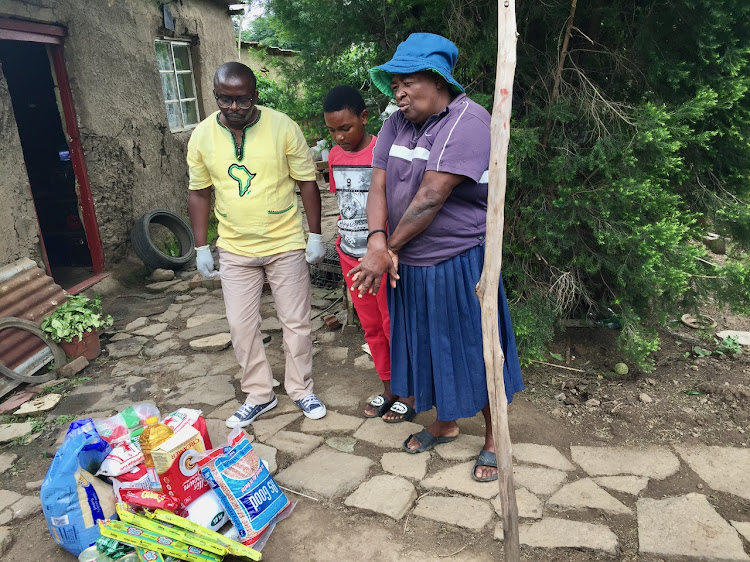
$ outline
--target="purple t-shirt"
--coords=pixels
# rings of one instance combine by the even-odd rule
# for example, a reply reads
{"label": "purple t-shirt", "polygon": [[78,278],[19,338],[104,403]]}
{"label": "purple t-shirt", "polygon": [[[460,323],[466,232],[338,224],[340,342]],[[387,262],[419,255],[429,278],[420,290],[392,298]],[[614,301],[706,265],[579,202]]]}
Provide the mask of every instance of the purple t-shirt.
{"label": "purple t-shirt", "polygon": [[490,113],[461,93],[441,113],[431,116],[420,131],[397,110],[385,122],[374,147],[373,167],[386,170],[386,190],[389,231],[394,230],[414,197],[423,179],[425,171],[446,172],[466,177],[453,190],[429,226],[399,250],[399,262],[407,265],[430,266],[440,263],[484,242],[488,187],[488,173],[490,149]]}

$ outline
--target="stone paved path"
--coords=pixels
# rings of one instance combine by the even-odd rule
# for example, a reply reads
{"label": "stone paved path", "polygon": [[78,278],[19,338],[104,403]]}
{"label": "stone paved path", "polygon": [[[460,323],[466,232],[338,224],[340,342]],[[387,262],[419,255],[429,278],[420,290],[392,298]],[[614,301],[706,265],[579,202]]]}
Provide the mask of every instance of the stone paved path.
{"label": "stone paved path", "polygon": [[[722,498],[750,500],[750,449],[683,445],[637,448],[590,445],[557,448],[541,443],[514,443],[514,469],[522,544],[554,553],[559,548],[618,555],[623,533],[637,535],[639,555],[694,560],[750,561],[750,518],[729,521],[721,515]],[[330,408],[327,417],[316,421],[305,419],[281,388],[277,389],[280,405],[247,428],[261,457],[267,460],[280,485],[318,499],[323,507],[398,521],[430,521],[502,540],[501,507],[496,483],[477,483],[469,477],[475,457],[482,444],[482,437],[467,434],[426,454],[411,455],[400,450],[403,440],[423,427],[417,423],[386,424],[380,419],[366,420],[359,415],[364,398],[360,388],[348,384],[318,385],[318,392]],[[109,375],[80,386],[62,400],[54,414],[103,417],[137,401],[153,400],[164,413],[181,406],[203,408],[214,445],[222,443],[229,431],[222,422],[239,406],[238,368],[231,349],[220,288],[192,287],[185,278],[149,290],[166,291],[155,315],[120,318],[107,346]],[[40,512],[36,482],[27,495],[0,489],[0,555],[9,542],[7,527]],[[351,359],[375,373],[368,358],[359,348],[342,346],[339,334],[316,322],[316,354],[322,352],[331,367]],[[267,345],[269,360],[284,372],[280,333],[271,298],[264,294],[261,312],[273,345]],[[665,497],[659,484],[688,474],[701,482],[696,489]],[[330,306],[344,323],[346,311],[334,301],[341,295],[317,289],[313,316]],[[31,423],[0,426],[0,443],[30,433]],[[16,455],[0,452],[0,473],[12,469]],[[575,551],[565,550],[566,554],[548,559],[575,560]],[[290,492],[291,496],[303,502],[313,501]]]}

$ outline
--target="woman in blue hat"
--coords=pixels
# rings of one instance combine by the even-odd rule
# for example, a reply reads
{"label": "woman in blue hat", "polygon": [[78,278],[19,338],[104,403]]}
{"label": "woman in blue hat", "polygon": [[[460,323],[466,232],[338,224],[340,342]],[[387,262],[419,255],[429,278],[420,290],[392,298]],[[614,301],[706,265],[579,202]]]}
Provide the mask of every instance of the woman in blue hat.
{"label": "woman in blue hat", "polygon": [[[401,43],[391,61],[370,70],[372,81],[385,94],[394,98],[400,109],[385,121],[374,150],[372,179],[367,206],[369,229],[367,251],[360,265],[351,272],[358,294],[377,293],[384,271],[390,274],[388,299],[391,322],[391,391],[400,398],[382,418],[389,423],[412,420],[417,412],[437,408],[437,419],[427,428],[407,438],[402,447],[409,453],[428,451],[436,445],[454,440],[460,432],[456,420],[483,412],[486,424],[485,442],[471,475],[477,481],[497,480],[496,459],[483,359],[480,304],[475,292],[483,266],[490,149],[490,113],[467,97],[463,88],[452,76],[459,49],[445,37],[427,33],[414,33]],[[501,346],[505,353],[504,377],[508,401],[524,387],[505,295],[501,280],[499,296]]]}

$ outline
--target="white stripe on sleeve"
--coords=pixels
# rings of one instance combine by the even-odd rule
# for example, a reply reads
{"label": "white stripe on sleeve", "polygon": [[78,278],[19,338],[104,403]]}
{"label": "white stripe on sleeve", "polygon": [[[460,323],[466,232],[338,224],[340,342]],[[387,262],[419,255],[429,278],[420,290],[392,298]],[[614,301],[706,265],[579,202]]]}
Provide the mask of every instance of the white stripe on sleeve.
{"label": "white stripe on sleeve", "polygon": [[390,156],[406,160],[410,162],[414,159],[428,160],[430,153],[428,149],[421,147],[417,147],[413,149],[410,149],[404,146],[393,144],[390,149],[389,156]]}

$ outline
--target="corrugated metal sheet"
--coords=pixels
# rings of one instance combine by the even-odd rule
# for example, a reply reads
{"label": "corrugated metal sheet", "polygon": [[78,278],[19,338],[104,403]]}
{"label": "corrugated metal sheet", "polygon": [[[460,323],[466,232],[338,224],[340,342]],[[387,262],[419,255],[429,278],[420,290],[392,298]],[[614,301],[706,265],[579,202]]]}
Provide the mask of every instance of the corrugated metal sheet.
{"label": "corrugated metal sheet", "polygon": [[[29,320],[38,324],[60,304],[65,300],[65,293],[62,288],[30,259],[25,258],[0,268],[0,317],[16,317]],[[46,362],[41,355],[50,354],[46,346],[35,336],[24,331],[15,329],[8,329],[0,331],[0,362],[5,366],[18,372],[32,370],[22,374],[31,374]],[[0,375],[0,395],[2,395],[3,385],[11,382]]]}

